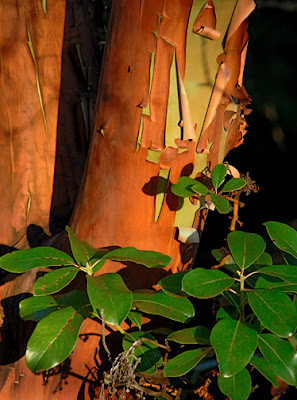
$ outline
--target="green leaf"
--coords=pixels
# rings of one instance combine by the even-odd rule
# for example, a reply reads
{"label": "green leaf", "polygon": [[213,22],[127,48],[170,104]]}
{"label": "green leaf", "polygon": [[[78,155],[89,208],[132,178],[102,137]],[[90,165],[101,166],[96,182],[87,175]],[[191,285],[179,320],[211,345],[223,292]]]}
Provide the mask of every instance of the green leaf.
{"label": "green leaf", "polygon": [[233,178],[224,184],[224,185],[220,192],[221,193],[233,192],[241,189],[246,186],[246,182],[245,179],[241,178]]}
{"label": "green leaf", "polygon": [[68,285],[76,276],[79,271],[79,267],[73,266],[71,267],[63,267],[47,273],[43,276],[38,279],[37,280],[34,286],[34,295],[39,296],[56,293]]}
{"label": "green leaf", "polygon": [[94,310],[99,316],[101,315],[100,310],[104,308],[104,318],[105,322],[114,325],[120,325],[126,318],[130,310],[132,303],[132,292],[128,289],[120,275],[113,273],[108,273],[97,276],[93,276],[87,275],[87,290],[91,304]]}
{"label": "green leaf", "polygon": [[239,312],[240,312],[240,295],[238,294],[233,293],[229,291],[226,291],[222,293],[222,295],[228,302],[231,305]]}
{"label": "green leaf", "polygon": [[143,250],[139,250],[133,247],[124,247],[126,248],[121,248],[113,250],[107,253],[102,259],[109,259],[113,261],[121,261],[119,262],[127,261],[132,262],[146,266],[148,268],[160,268],[165,267],[169,265],[172,259],[168,256],[159,252]]}
{"label": "green leaf", "polygon": [[209,193],[209,189],[202,183],[198,181],[196,181],[196,182],[191,188],[192,191],[200,195],[207,195]]}
{"label": "green leaf", "polygon": [[49,295],[50,296],[44,296],[36,297],[32,296],[27,298],[23,300],[19,303],[19,313],[21,318],[25,320],[31,320],[38,321],[40,320],[52,312],[58,310],[60,307],[57,301],[53,297]]}
{"label": "green leaf", "polygon": [[213,349],[209,347],[205,347],[203,348],[199,348],[192,350],[185,351],[182,353],[171,359],[169,359],[164,368],[164,377],[176,377],[183,376],[191,370],[203,359],[213,353]]}
{"label": "green leaf", "polygon": [[217,195],[213,193],[210,193],[211,200],[217,209],[221,214],[226,214],[230,212],[230,206],[229,201],[225,198]]}
{"label": "green leaf", "polygon": [[186,176],[184,176],[179,178],[177,183],[176,183],[171,186],[171,190],[176,196],[183,197],[188,197],[193,196],[194,193],[191,187],[197,184],[196,180]]}
{"label": "green leaf", "polygon": [[255,288],[258,289],[267,289],[269,290],[274,289],[278,289],[284,292],[297,293],[297,284],[291,284],[273,276],[265,275],[264,277],[260,276],[256,282]]}
{"label": "green leaf", "polygon": [[272,383],[274,387],[278,387],[279,383],[274,372],[271,364],[266,361],[263,357],[260,357],[255,355],[250,359],[250,364],[254,366],[262,375]]}
{"label": "green leaf", "polygon": [[32,372],[43,370],[47,370],[54,367],[64,361],[70,354],[73,350],[76,343],[81,325],[85,317],[83,310],[83,306],[79,311],[73,307],[69,306],[60,310],[52,312],[40,321],[33,332],[28,342],[25,356],[27,365]]}
{"label": "green leaf", "polygon": [[283,251],[288,253],[292,255],[293,257],[297,258],[297,234],[296,230],[289,226],[285,224],[273,221],[271,221],[264,223],[264,227],[265,226],[271,239],[276,246]]}
{"label": "green leaf", "polygon": [[89,260],[96,259],[101,259],[107,252],[107,250],[103,249],[97,249],[88,244],[88,243],[81,240],[75,235],[71,229],[67,225],[66,230],[68,233],[69,240],[70,242],[71,250],[75,259],[80,266],[87,266],[85,265],[91,261]]}
{"label": "green leaf", "polygon": [[161,291],[156,292],[148,290],[142,290],[133,292],[133,304],[141,311],[149,314],[158,315],[177,321],[182,322],[186,322],[194,316],[195,312],[192,304],[187,298],[183,297],[174,297],[167,294]]}
{"label": "green leaf", "polygon": [[222,306],[224,307],[220,307],[216,315],[216,317],[217,321],[221,319],[231,319],[236,320],[238,319],[240,314],[238,310],[232,306]]}
{"label": "green leaf", "polygon": [[282,255],[286,263],[287,264],[291,265],[295,265],[296,267],[297,263],[297,258],[293,257],[291,254],[284,252],[282,252]]}
{"label": "green leaf", "polygon": [[265,358],[272,366],[274,373],[288,384],[293,386],[297,386],[297,355],[290,343],[288,341],[281,339],[276,336],[272,334],[260,334],[259,337],[259,347],[261,352]]}
{"label": "green leaf", "polygon": [[214,187],[216,191],[220,185],[224,182],[225,177],[227,173],[227,169],[225,165],[223,164],[219,164],[215,166],[212,171],[211,176],[213,187]]}
{"label": "green leaf", "polygon": [[186,274],[183,280],[182,289],[187,293],[195,297],[200,298],[210,298],[214,297],[218,295],[222,292],[227,289],[235,282],[233,278],[229,277],[228,275],[217,269],[212,269],[208,270],[203,268],[196,268]]}
{"label": "green leaf", "polygon": [[65,265],[74,265],[75,263],[73,259],[67,254],[61,251],[51,247],[37,247],[31,249],[14,251],[14,252],[6,254],[0,258],[0,267],[5,270],[10,272],[17,273],[22,273],[27,271],[33,268],[40,267],[58,266]]}
{"label": "green leaf", "polygon": [[265,242],[262,237],[256,234],[239,231],[236,231],[229,233],[227,239],[229,248],[234,259],[240,268],[247,268],[255,262],[260,256],[264,251],[266,246]]}
{"label": "green leaf", "polygon": [[266,266],[273,265],[273,261],[271,256],[266,252],[263,252],[257,259],[253,264],[253,266],[257,269],[261,268],[264,266]]}
{"label": "green leaf", "polygon": [[251,378],[249,372],[244,368],[243,370],[236,374],[230,377],[224,377],[219,374],[218,381],[218,385],[223,394],[227,395],[231,400],[247,400],[250,394],[251,390]]}
{"label": "green leaf", "polygon": [[286,282],[294,284],[297,284],[297,266],[293,265],[273,265],[269,266],[263,267],[257,271],[259,272],[257,273],[264,274],[277,278],[278,278]]}
{"label": "green leaf", "polygon": [[217,357],[219,363],[220,373],[223,377],[229,377],[238,373],[248,364],[257,346],[257,332],[240,322],[230,319],[222,319],[213,327],[210,337],[210,344],[214,347]]}
{"label": "green leaf", "polygon": [[[85,293],[79,290],[75,290],[68,293],[61,295],[53,296],[49,295],[45,296],[32,296],[25,299],[20,302],[19,307],[19,313],[21,318],[25,320],[31,320],[38,321],[45,317],[52,312],[68,306],[72,306],[77,309],[83,306],[90,305],[88,297]],[[91,309],[89,306],[89,312]]]}
{"label": "green leaf", "polygon": [[297,315],[296,310],[290,298],[286,294],[279,290],[256,289],[253,291],[248,291],[248,297],[249,303],[253,311],[264,326],[269,330],[279,336],[286,338],[292,336],[295,332],[297,325]]}
{"label": "green leaf", "polygon": [[130,310],[128,317],[132,323],[134,323],[139,329],[139,330],[141,329],[142,321],[142,314],[136,311]]}
{"label": "green leaf", "polygon": [[[162,365],[162,356],[159,350],[157,345],[147,341],[143,341],[141,345],[136,346],[134,350],[134,355],[137,357],[141,357],[141,361],[137,368],[137,372],[144,372],[147,374],[152,374],[156,371],[156,366],[158,367]],[[151,334],[144,332],[138,331],[125,335],[123,339],[123,348],[126,352],[132,345],[134,343],[144,338],[157,342],[155,338]]]}
{"label": "green leaf", "polygon": [[187,294],[186,293],[182,291],[182,281],[184,277],[188,272],[189,271],[180,271],[182,272],[175,273],[170,275],[163,278],[159,283],[161,286],[163,291],[168,294],[172,296],[187,296]]}
{"label": "green leaf", "polygon": [[170,340],[176,342],[180,344],[195,344],[206,345],[210,343],[209,338],[210,334],[210,330],[207,328],[203,326],[196,326],[198,327],[193,327],[180,330],[173,332],[166,338],[166,340]]}

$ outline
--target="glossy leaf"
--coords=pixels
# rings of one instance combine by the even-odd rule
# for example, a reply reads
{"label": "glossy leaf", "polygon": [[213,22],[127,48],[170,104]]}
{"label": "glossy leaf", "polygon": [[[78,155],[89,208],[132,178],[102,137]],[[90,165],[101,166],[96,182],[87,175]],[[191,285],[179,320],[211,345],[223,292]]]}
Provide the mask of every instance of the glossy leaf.
{"label": "glossy leaf", "polygon": [[272,221],[264,223],[264,224],[271,239],[276,246],[283,251],[288,253],[292,255],[293,257],[297,258],[297,234],[296,230],[289,226],[285,224],[278,222]]}
{"label": "glossy leaf", "polygon": [[230,212],[230,205],[229,201],[225,198],[217,195],[213,193],[210,193],[211,200],[217,209],[221,214],[226,214]]}
{"label": "glossy leaf", "polygon": [[76,276],[79,271],[79,267],[73,266],[71,267],[63,267],[47,273],[43,277],[38,278],[34,286],[34,295],[39,296],[56,293],[68,285]]}
{"label": "glossy leaf", "polygon": [[188,272],[189,271],[180,271],[182,272],[175,273],[170,275],[163,278],[159,283],[161,286],[163,291],[168,294],[172,296],[184,296],[188,295],[186,293],[182,291],[182,281],[184,277]]}
{"label": "glossy leaf", "polygon": [[187,293],[195,297],[200,298],[211,298],[216,296],[231,286],[235,281],[225,273],[217,269],[212,269],[208,270],[203,268],[196,268],[185,275],[182,285],[182,289]]}
{"label": "glossy leaf", "polygon": [[222,306],[224,307],[220,307],[216,315],[216,317],[217,321],[221,319],[229,319],[238,320],[240,314],[237,308],[235,308],[232,306]]}
{"label": "glossy leaf", "polygon": [[255,262],[261,255],[264,251],[266,246],[265,242],[262,237],[256,234],[239,231],[235,231],[228,234],[227,240],[229,248],[231,252],[233,258],[240,268],[247,268]]}
{"label": "glossy leaf", "polygon": [[[134,355],[137,357],[141,357],[141,361],[137,368],[137,372],[144,372],[147,374],[152,374],[156,371],[156,367],[161,366],[163,361],[161,353],[157,345],[147,341],[143,341],[141,345],[136,346],[134,350]],[[123,341],[123,349],[127,350],[131,347],[133,343],[144,338],[157,342],[155,338],[151,334],[144,332],[138,331],[125,335]]]}
{"label": "glossy leaf", "polygon": [[75,264],[75,261],[67,254],[61,251],[51,247],[37,247],[32,249],[22,250],[18,250],[11,253],[6,254],[0,258],[0,267],[5,270],[10,272],[17,273],[22,273],[27,271],[33,268],[40,267],[60,266],[64,265],[66,266]]}
{"label": "glossy leaf", "polygon": [[259,347],[261,352],[265,358],[272,366],[275,374],[280,378],[290,385],[297,386],[297,354],[289,342],[285,340],[281,339],[276,336],[272,334],[260,334],[259,337]]}
{"label": "glossy leaf", "polygon": [[113,261],[125,262],[126,261],[146,266],[148,268],[162,268],[168,266],[172,259],[168,256],[159,252],[143,250],[139,250],[133,247],[124,247],[126,248],[121,248],[113,250],[107,253],[103,258],[105,260],[109,259]]}
{"label": "glossy leaf", "polygon": [[227,169],[225,165],[223,164],[219,164],[215,166],[212,171],[211,176],[213,187],[217,190],[220,185],[224,182],[225,177],[227,173]]}
{"label": "glossy leaf", "polygon": [[176,297],[168,295],[161,291],[156,292],[148,290],[142,290],[133,292],[133,304],[141,311],[149,314],[158,315],[177,321],[182,322],[186,322],[193,317],[195,312],[192,304],[187,298],[183,297]]}
{"label": "glossy leaf", "polygon": [[54,367],[64,361],[70,354],[73,350],[76,343],[81,325],[84,319],[83,311],[84,307],[78,310],[70,306],[60,310],[52,312],[40,321],[33,332],[28,342],[25,356],[27,365],[32,372],[49,369]]}
{"label": "glossy leaf", "polygon": [[120,325],[126,318],[130,310],[132,303],[132,294],[125,284],[121,276],[115,273],[109,273],[96,276],[87,275],[87,290],[91,304],[95,312],[100,316],[100,310],[104,308],[104,316],[105,322],[114,325]]}
{"label": "glossy leaf", "polygon": [[276,387],[280,384],[276,378],[276,374],[274,372],[272,365],[269,363],[262,357],[254,355],[250,360],[250,364],[254,366],[262,375],[272,383],[274,387]]}
{"label": "glossy leaf", "polygon": [[297,315],[296,310],[291,300],[286,294],[279,290],[256,289],[253,291],[248,291],[248,297],[249,303],[253,311],[264,326],[269,330],[279,336],[284,338],[292,336],[295,332],[297,325]]}
{"label": "glossy leaf", "polygon": [[79,290],[75,290],[65,294],[53,296],[49,295],[45,296],[32,296],[25,299],[20,302],[19,307],[19,313],[21,318],[25,320],[31,320],[38,321],[45,317],[52,312],[57,310],[68,306],[72,306],[76,309],[80,307],[89,305],[89,300],[87,294]]}
{"label": "glossy leaf", "polygon": [[296,267],[297,263],[297,258],[293,257],[291,254],[284,252],[282,252],[282,255],[286,263],[286,264],[291,265],[295,265]]}
{"label": "glossy leaf", "polygon": [[97,249],[93,247],[89,244],[79,239],[67,225],[66,230],[68,233],[69,240],[70,242],[71,250],[75,259],[79,265],[84,266],[93,259],[99,259],[103,257],[107,252],[107,250],[103,249]]}
{"label": "glossy leaf", "polygon": [[173,358],[168,360],[164,368],[164,377],[176,377],[183,376],[191,370],[202,360],[213,353],[213,349],[209,347],[202,348],[197,348],[193,350],[187,350]]}
{"label": "glossy leaf", "polygon": [[183,197],[188,197],[193,196],[192,186],[196,185],[197,181],[189,177],[185,176],[179,178],[177,183],[176,183],[171,186],[171,190],[176,196]]}
{"label": "glossy leaf", "polygon": [[253,266],[257,269],[261,268],[264,266],[268,266],[273,265],[273,261],[271,255],[264,251],[255,261],[253,264]]}
{"label": "glossy leaf", "polygon": [[297,284],[293,284],[286,282],[281,279],[277,278],[267,275],[262,275],[264,276],[260,276],[256,282],[255,288],[258,289],[267,289],[269,290],[274,289],[278,289],[284,292],[297,293]]}
{"label": "glossy leaf", "polygon": [[286,282],[294,284],[297,284],[297,266],[293,265],[273,265],[269,266],[263,267],[257,271],[261,274],[264,274],[278,278]]}
{"label": "glossy leaf", "polygon": [[210,334],[210,330],[207,328],[203,326],[196,326],[198,327],[193,327],[180,330],[173,332],[168,336],[166,340],[168,340],[176,342],[180,344],[196,344],[205,345],[210,343],[209,338]]}
{"label": "glossy leaf", "polygon": [[238,373],[248,364],[257,346],[257,332],[240,322],[230,319],[221,319],[214,327],[210,336],[210,344],[214,347],[217,357],[219,363],[220,373],[223,377],[229,377]]}
{"label": "glossy leaf", "polygon": [[192,191],[200,195],[207,195],[209,193],[209,189],[202,183],[198,181],[196,181],[196,182],[191,188]]}
{"label": "glossy leaf", "polygon": [[224,377],[221,375],[219,375],[218,380],[218,385],[223,394],[227,395],[230,400],[248,400],[251,390],[251,378],[249,372],[244,368],[243,370],[236,374],[230,377]]}
{"label": "glossy leaf", "polygon": [[241,189],[246,186],[246,182],[245,179],[241,178],[235,178],[231,179],[227,182],[224,185],[220,192],[221,193],[233,192]]}
{"label": "glossy leaf", "polygon": [[239,312],[240,312],[240,298],[239,294],[236,294],[229,291],[224,291],[222,294],[222,295],[228,302],[231,305]]}
{"label": "glossy leaf", "polygon": [[141,313],[138,312],[133,310],[130,310],[128,317],[132,323],[133,323],[140,329],[141,329],[142,321],[142,317]]}

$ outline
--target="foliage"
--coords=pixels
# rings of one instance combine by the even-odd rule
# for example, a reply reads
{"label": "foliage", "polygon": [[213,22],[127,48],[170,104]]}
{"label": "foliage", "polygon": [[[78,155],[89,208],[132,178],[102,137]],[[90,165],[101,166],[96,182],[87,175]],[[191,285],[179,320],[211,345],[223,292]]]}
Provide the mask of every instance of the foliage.
{"label": "foliage", "polygon": [[[0,267],[11,272],[22,273],[34,268],[52,268],[37,280],[34,287],[34,295],[20,302],[20,317],[37,321],[37,325],[27,345],[26,356],[27,365],[33,372],[50,369],[62,362],[70,355],[76,343],[81,325],[85,318],[98,318],[102,320],[103,334],[105,324],[114,325],[123,335],[123,352],[116,359],[105,380],[112,395],[116,390],[115,385],[121,371],[130,371],[121,376],[121,384],[128,390],[141,387],[135,380],[135,374],[153,375],[160,371],[164,379],[187,375],[190,380],[199,366],[206,371],[208,360],[216,360],[219,370],[218,385],[221,391],[232,400],[248,400],[252,385],[250,373],[254,367],[276,387],[281,379],[288,385],[297,386],[297,340],[296,336],[297,320],[297,233],[293,228],[278,222],[265,222],[265,227],[270,238],[283,256],[284,263],[273,265],[272,259],[266,251],[266,244],[263,238],[257,234],[240,231],[231,231],[227,237],[227,247],[213,252],[219,264],[210,269],[202,268],[181,272],[164,278],[158,283],[159,289],[130,291],[120,276],[115,273],[96,274],[107,260],[116,261],[128,261],[144,265],[148,268],[162,268],[168,266],[171,260],[168,256],[157,252],[138,250],[132,247],[113,250],[97,249],[82,241],[67,227],[73,257],[59,250],[47,247],[16,251],[0,257]],[[171,189],[178,196],[191,196],[196,193],[202,196],[216,196],[215,206],[222,212],[217,205],[223,198],[228,202],[247,184],[244,178],[232,178],[226,181],[227,167],[222,164],[214,168],[211,176],[212,190],[203,183],[184,176]],[[191,298],[212,299],[217,306],[216,320],[212,327],[196,326],[190,322],[195,313]],[[145,332],[142,322],[142,315],[156,315],[172,320],[179,329]],[[76,290],[59,293],[79,274],[85,274],[87,291]],[[120,325],[125,320],[135,325],[131,332],[125,332]],[[161,336],[165,344],[157,342]],[[164,398],[157,391],[155,397]]]}
{"label": "foliage", "polygon": [[228,171],[230,175],[230,172],[225,164],[218,164],[213,169],[211,173],[211,178],[212,190],[204,183],[192,178],[185,176],[180,177],[177,183],[173,184],[171,189],[173,193],[180,197],[194,197],[198,195],[201,202],[209,206],[211,202],[215,208],[222,214],[228,214],[230,211],[230,201],[232,202],[235,200],[226,195],[238,191],[246,187],[247,183],[243,177],[233,177],[222,186],[226,178]]}
{"label": "foliage", "polygon": [[[23,319],[39,321],[27,345],[26,358],[27,365],[33,372],[50,369],[64,361],[72,351],[76,343],[81,325],[84,319],[97,317],[101,318],[104,312],[104,321],[112,325],[119,326],[128,316],[132,319],[130,311],[136,308],[132,293],[127,287],[120,275],[113,273],[107,273],[96,276],[93,274],[100,270],[107,260],[116,261],[128,261],[144,265],[148,268],[161,268],[167,266],[171,261],[170,257],[157,252],[137,250],[131,247],[112,250],[96,249],[76,237],[69,227],[67,227],[73,258],[62,251],[49,247],[39,247],[27,250],[18,250],[0,257],[0,267],[10,272],[21,273],[34,268],[57,267],[39,278],[34,285],[34,295],[20,302],[20,315]],[[194,310],[189,300],[182,298],[173,298],[164,293],[162,300],[168,307],[185,308],[178,320],[183,322],[194,315]],[[70,284],[79,273],[84,273],[87,283],[87,293],[77,290],[61,294],[56,294]],[[167,318],[172,317],[172,313],[166,313]],[[160,300],[156,299],[155,303],[158,307]]]}

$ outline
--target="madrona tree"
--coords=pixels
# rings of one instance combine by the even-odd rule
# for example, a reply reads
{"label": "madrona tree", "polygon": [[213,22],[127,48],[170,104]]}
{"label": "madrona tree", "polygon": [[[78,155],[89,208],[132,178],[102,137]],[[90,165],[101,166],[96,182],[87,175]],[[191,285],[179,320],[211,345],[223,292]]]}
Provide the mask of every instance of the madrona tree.
{"label": "madrona tree", "polygon": [[[186,269],[193,262],[210,203],[201,204],[198,198],[181,198],[171,193],[171,187],[182,175],[204,180],[216,164],[223,162],[228,152],[243,142],[250,99],[242,83],[248,41],[247,18],[255,6],[253,0],[161,0],[117,0],[113,2],[97,97],[93,112],[92,96],[98,73],[98,62],[92,44],[94,28],[92,2],[24,0],[1,1],[1,105],[0,109],[1,151],[1,242],[4,252],[14,248],[19,249],[55,241],[56,246],[66,249],[65,234],[50,239],[46,236],[69,223],[75,234],[95,247],[132,246],[137,248],[160,251],[173,258],[167,270],[172,273]],[[2,329],[0,390],[2,399],[57,399],[90,398],[97,378],[93,372],[95,354],[101,332],[100,324],[87,320],[82,326],[80,339],[70,359],[61,367],[45,375],[31,373],[26,366],[23,356],[30,326],[21,324],[18,318],[18,301],[31,290],[39,271],[33,270],[21,276],[4,275],[0,290]],[[108,262],[99,273],[119,271],[130,288],[150,287],[160,279],[165,271],[146,271],[139,266]],[[84,135],[92,125],[90,140]],[[79,193],[78,189],[85,164],[85,169]],[[81,90],[81,82],[85,83],[86,92]],[[89,152],[86,158],[88,140]]]}

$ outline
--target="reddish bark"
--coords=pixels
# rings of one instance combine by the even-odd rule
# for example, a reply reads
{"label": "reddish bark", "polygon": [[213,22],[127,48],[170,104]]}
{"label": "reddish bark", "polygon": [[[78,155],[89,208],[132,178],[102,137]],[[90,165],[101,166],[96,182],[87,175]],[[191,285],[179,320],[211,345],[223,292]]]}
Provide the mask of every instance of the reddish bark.
{"label": "reddish bark", "polygon": [[[178,199],[170,191],[170,185],[182,174],[191,174],[197,148],[202,151],[209,138],[215,142],[208,159],[213,165],[221,159],[219,153],[222,126],[229,123],[231,136],[227,140],[224,155],[241,141],[241,119],[225,119],[226,103],[215,102],[214,110],[209,107],[210,123],[197,143],[190,137],[176,138],[177,150],[165,144],[166,114],[169,88],[170,68],[175,52],[179,78],[182,83],[185,73],[185,42],[192,0],[118,0],[114,2],[108,39],[95,110],[94,127],[84,180],[70,225],[80,238],[89,242],[96,247],[127,246],[160,251],[171,256],[173,260],[169,268],[172,273],[184,269],[193,260],[197,244],[186,246],[175,239],[174,231],[175,213],[178,207]],[[36,224],[48,232],[50,211],[59,219],[73,206],[85,158],[85,150],[80,160],[80,147],[86,146],[86,140],[79,140],[77,145],[69,132],[57,138],[58,110],[60,86],[62,43],[65,9],[65,1],[48,2],[49,13],[47,17],[40,8],[36,17],[34,1],[24,0],[19,10],[12,0],[0,15],[20,25],[20,29],[3,36],[1,67],[3,93],[7,93],[6,84],[13,84],[17,89],[18,96],[1,97],[3,154],[0,165],[4,188],[0,210],[5,214],[1,243],[26,247],[26,231],[29,224]],[[32,374],[25,365],[23,348],[18,351],[18,357],[1,366],[0,381],[1,399],[26,400],[30,398],[52,400],[92,399],[92,383],[97,379],[94,358],[102,328],[97,322],[86,320],[81,330],[88,340],[80,338],[64,374],[59,369],[44,380],[43,374]],[[227,97],[233,94],[243,68],[242,47],[245,42],[246,24],[242,23],[226,42],[223,55],[226,65],[230,63],[234,79],[225,88]],[[119,271],[130,288],[152,286],[166,271],[151,272],[137,266],[108,262],[99,273]],[[34,271],[2,284],[0,288],[0,298],[4,299],[31,291],[35,276]],[[159,177],[160,167],[165,169],[171,167],[171,174],[160,216],[155,223],[155,199]],[[36,86],[36,70],[26,44],[28,22],[36,55],[47,127],[47,133]],[[212,31],[204,32],[217,38],[213,2],[209,1],[209,7],[195,25],[198,34],[202,23],[208,20]],[[73,118],[69,127],[64,111],[69,98],[66,90],[64,98],[60,99],[59,126],[74,129]],[[205,210],[196,214],[192,225],[202,232],[206,214]],[[148,150],[162,150],[158,164],[147,161]],[[20,86],[18,79],[17,70],[28,71],[28,79]],[[150,63],[155,51],[154,79],[150,88]],[[71,147],[72,154],[66,160],[63,156],[63,150]],[[8,311],[2,300],[3,320],[8,319]],[[150,117],[142,113],[149,103]],[[143,128],[141,141],[139,135],[142,114]],[[64,182],[69,182],[69,196]],[[246,100],[245,91],[238,92]],[[56,141],[60,150],[56,156]],[[24,332],[28,332],[28,326],[24,326]],[[178,153],[181,148],[188,151]],[[252,3],[245,0],[238,3]],[[54,178],[56,186],[53,193]]]}

